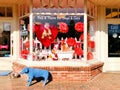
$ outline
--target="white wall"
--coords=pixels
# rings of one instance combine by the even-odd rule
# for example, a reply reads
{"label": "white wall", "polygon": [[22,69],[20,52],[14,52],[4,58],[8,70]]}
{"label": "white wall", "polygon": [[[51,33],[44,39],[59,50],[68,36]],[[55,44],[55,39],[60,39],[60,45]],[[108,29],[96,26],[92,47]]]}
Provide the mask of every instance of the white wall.
{"label": "white wall", "polygon": [[117,58],[112,58],[108,57],[108,29],[107,24],[110,23],[112,24],[113,22],[113,24],[117,22],[116,21],[119,21],[117,20],[115,21],[113,18],[111,22],[111,20],[106,20],[105,17],[105,8],[103,7],[99,7],[98,18],[98,30],[96,32],[96,44],[97,42],[96,48],[98,60],[100,60],[104,62],[103,72],[104,70],[104,72],[109,71],[120,71],[120,58],[115,57]]}

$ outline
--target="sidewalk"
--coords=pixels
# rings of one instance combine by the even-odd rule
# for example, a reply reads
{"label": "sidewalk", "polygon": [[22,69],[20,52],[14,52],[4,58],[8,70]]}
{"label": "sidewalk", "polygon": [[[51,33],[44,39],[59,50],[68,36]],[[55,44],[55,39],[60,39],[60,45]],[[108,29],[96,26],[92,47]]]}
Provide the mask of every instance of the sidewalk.
{"label": "sidewalk", "polygon": [[108,72],[106,73],[102,73],[97,76],[92,80],[88,82],[85,83],[77,82],[78,81],[74,82],[64,81],[60,82],[56,81],[53,81],[49,83],[45,86],[43,88],[42,83],[42,82],[35,83],[33,80],[33,82],[34,84],[29,87],[25,86],[26,82],[26,80],[21,79],[23,78],[11,79],[7,76],[0,76],[0,90],[120,90],[120,72]]}
{"label": "sidewalk", "polygon": [[[8,77],[10,76],[0,76],[0,90],[120,90],[120,72],[104,72],[106,73],[102,73],[96,76],[95,78],[88,82],[84,83],[79,82],[75,81],[77,82],[63,81],[59,82],[57,81],[53,81],[49,83],[45,86],[43,88],[42,83],[43,82],[41,82],[35,83],[34,81],[32,82],[36,84],[33,84],[33,85],[29,87],[25,86],[26,84],[26,80],[21,79],[23,78],[12,79]],[[5,60],[0,60],[0,70],[11,70],[12,62],[12,60],[7,59]]]}
{"label": "sidewalk", "polygon": [[0,70],[12,70],[12,64],[13,60],[7,57],[8,58],[1,58],[0,61]]}

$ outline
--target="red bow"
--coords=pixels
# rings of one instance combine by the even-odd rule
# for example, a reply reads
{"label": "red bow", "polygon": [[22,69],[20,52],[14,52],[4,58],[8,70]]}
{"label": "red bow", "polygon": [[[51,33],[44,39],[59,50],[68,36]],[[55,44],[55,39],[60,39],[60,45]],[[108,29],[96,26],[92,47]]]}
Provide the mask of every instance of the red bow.
{"label": "red bow", "polygon": [[8,49],[8,45],[0,45],[0,49]]}

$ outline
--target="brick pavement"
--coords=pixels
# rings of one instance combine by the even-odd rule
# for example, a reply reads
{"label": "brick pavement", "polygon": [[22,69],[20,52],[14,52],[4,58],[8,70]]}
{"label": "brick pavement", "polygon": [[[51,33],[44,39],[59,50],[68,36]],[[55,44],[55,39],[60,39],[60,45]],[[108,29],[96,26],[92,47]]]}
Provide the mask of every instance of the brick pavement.
{"label": "brick pavement", "polygon": [[29,87],[25,86],[26,82],[27,81],[22,78],[12,79],[7,76],[0,76],[0,90],[120,90],[120,72],[117,73],[102,73],[95,77],[95,78],[88,82],[83,83],[76,81],[77,82],[73,81],[75,82],[69,81],[63,81],[59,82],[57,81],[53,81],[49,83],[45,86],[43,88],[42,83],[42,82],[35,83],[35,81],[33,81],[33,85],[32,85]]}

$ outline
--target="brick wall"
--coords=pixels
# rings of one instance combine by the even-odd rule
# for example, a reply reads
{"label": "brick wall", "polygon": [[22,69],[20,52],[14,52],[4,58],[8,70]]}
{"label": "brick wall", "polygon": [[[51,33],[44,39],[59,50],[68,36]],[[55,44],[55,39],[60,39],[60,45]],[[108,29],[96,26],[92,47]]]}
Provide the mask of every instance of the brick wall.
{"label": "brick wall", "polygon": [[[59,81],[63,80],[74,81],[79,81],[83,82],[88,81],[95,77],[97,75],[102,72],[102,68],[104,64],[103,62],[101,62],[88,66],[81,66],[77,67],[73,66],[75,67],[67,66],[57,66],[53,67],[55,66],[52,66],[48,67],[50,66],[45,67],[41,66],[43,67],[39,66],[33,66],[33,68],[38,68],[45,69],[49,70],[52,75],[53,79],[54,80]],[[13,71],[16,72],[20,72],[25,65],[21,64],[17,62],[13,62]],[[25,78],[28,76],[24,74],[24,75],[21,76]]]}

